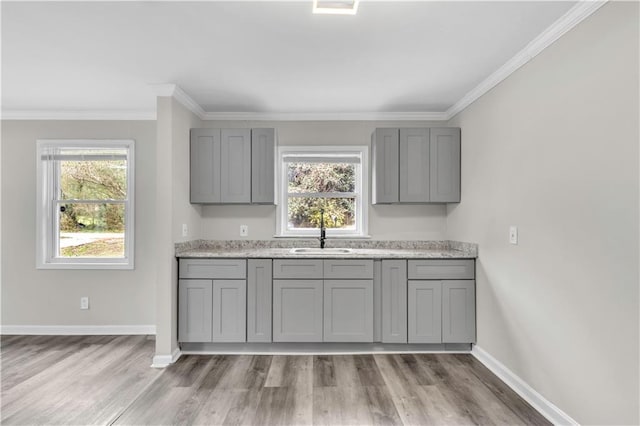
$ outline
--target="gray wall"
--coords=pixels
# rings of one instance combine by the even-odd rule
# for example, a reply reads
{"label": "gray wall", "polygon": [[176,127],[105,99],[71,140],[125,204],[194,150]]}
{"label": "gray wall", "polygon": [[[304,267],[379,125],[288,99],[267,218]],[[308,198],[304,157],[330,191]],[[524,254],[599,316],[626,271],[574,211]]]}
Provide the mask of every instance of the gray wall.
{"label": "gray wall", "polygon": [[[428,127],[445,126],[445,122],[388,122],[357,121],[315,122],[260,122],[208,121],[202,123],[206,127],[234,128],[257,127],[273,127],[277,129],[278,141],[279,146],[294,145],[370,145],[372,131],[377,127]],[[384,240],[398,240],[444,239],[446,230],[446,207],[442,205],[433,205],[391,206],[377,205],[369,207],[369,233],[373,239]],[[242,223],[249,226],[249,239],[270,239],[275,235],[276,210],[275,206],[205,206],[202,210],[202,221],[201,236],[207,239],[240,239],[239,228]]]}
{"label": "gray wall", "polygon": [[[479,243],[480,255],[477,266],[477,296],[478,346],[484,349],[581,424],[638,424],[639,395],[638,262],[639,210],[638,3],[610,2],[452,120],[450,124],[462,127],[462,204],[448,206],[448,238]],[[520,241],[517,246],[508,243],[508,225],[519,225]]]}
{"label": "gray wall", "polygon": [[[154,237],[155,227],[154,215],[156,164],[156,132],[155,121],[2,121],[1,167],[2,181],[2,276],[2,325],[155,325],[155,286],[156,266]],[[136,143],[136,191],[135,270],[35,270],[36,238],[35,234],[36,214],[36,140],[49,138],[101,138],[134,139]],[[79,310],[80,296],[90,296],[90,310]]]}

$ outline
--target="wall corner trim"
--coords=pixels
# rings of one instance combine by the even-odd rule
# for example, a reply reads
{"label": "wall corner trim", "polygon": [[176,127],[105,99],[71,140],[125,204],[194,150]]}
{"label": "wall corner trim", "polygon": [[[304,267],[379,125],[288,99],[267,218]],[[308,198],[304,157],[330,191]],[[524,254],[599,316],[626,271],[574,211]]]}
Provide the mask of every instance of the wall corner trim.
{"label": "wall corner trim", "polygon": [[581,0],[567,12],[525,46],[524,48],[464,96],[446,111],[448,119],[452,118],[482,96],[508,77],[548,47],[565,34],[608,2],[608,0]]}
{"label": "wall corner trim", "polygon": [[180,88],[177,84],[171,83],[164,83],[160,84],[154,84],[150,85],[158,97],[173,97],[190,111],[203,120],[206,114],[202,107],[190,96]]}
{"label": "wall corner trim", "polygon": [[577,426],[580,424],[539,393],[523,380],[485,350],[474,344],[471,353],[471,354],[527,402],[551,422],[556,425],[566,425]]}
{"label": "wall corner trim", "polygon": [[59,325],[44,326],[38,325],[2,325],[0,328],[0,335],[156,335],[156,325],[79,325],[75,326]]}
{"label": "wall corner trim", "polygon": [[179,359],[182,354],[179,348],[176,348],[171,355],[154,355],[151,367],[154,368],[165,368],[174,363]]}

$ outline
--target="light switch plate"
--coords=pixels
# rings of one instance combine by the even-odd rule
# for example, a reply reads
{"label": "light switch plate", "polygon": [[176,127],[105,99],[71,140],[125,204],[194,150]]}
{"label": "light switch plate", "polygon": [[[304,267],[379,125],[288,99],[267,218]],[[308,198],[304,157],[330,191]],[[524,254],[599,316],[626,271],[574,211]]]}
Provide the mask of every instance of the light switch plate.
{"label": "light switch plate", "polygon": [[509,242],[512,244],[517,245],[518,243],[518,230],[517,226],[510,226],[509,231]]}

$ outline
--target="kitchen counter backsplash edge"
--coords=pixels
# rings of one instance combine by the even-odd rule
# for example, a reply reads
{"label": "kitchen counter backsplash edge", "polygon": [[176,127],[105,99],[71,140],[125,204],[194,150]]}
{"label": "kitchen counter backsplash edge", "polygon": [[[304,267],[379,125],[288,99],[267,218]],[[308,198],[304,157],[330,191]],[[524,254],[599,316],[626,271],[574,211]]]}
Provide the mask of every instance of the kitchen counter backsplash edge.
{"label": "kitchen counter backsplash edge", "polygon": [[[456,252],[460,252],[461,257],[477,257],[478,249],[477,244],[450,240],[405,241],[371,240],[328,239],[325,247],[383,250],[402,250]],[[188,253],[193,251],[228,252],[255,250],[284,249],[298,247],[318,247],[318,239],[288,239],[266,240],[200,240],[175,243],[175,257],[187,257]]]}

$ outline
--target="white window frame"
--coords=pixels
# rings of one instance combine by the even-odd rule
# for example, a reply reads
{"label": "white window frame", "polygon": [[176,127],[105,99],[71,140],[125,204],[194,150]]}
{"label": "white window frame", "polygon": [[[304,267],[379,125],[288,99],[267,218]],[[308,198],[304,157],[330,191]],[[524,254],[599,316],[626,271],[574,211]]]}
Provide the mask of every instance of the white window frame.
{"label": "white window frame", "polygon": [[318,228],[287,229],[288,217],[288,182],[287,169],[284,165],[286,157],[298,155],[302,157],[323,157],[358,156],[359,162],[356,166],[356,179],[354,196],[356,213],[355,230],[327,228],[326,233],[327,238],[369,238],[368,231],[368,181],[369,177],[368,164],[369,147],[365,145],[361,146],[346,146],[332,145],[330,146],[282,146],[278,147],[277,179],[278,197],[276,216],[276,237],[320,237]]}
{"label": "white window frame", "polygon": [[[58,140],[45,139],[37,141],[37,190],[36,259],[36,269],[134,269],[134,256],[135,182],[134,175],[135,171],[134,140],[94,140],[90,139]],[[57,161],[45,158],[51,150],[63,148],[111,149],[118,148],[123,148],[127,150],[127,198],[122,202],[125,207],[125,249],[124,258],[74,258],[57,256],[59,240],[59,219],[57,199],[60,177],[59,166]]]}

